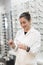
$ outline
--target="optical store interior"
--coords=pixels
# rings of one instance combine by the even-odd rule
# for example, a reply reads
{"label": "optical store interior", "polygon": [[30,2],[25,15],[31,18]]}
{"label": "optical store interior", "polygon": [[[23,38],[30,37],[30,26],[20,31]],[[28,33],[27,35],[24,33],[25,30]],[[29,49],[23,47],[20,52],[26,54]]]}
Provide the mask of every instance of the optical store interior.
{"label": "optical store interior", "polygon": [[[17,30],[18,32],[21,28],[20,22],[19,21],[19,17],[21,13],[25,12],[29,12],[31,16],[32,25],[35,29],[39,31],[41,35],[41,44],[39,53],[37,55],[37,65],[43,65],[43,0],[0,0],[0,65],[15,65],[16,59],[15,61],[16,55],[15,51],[11,50],[8,44],[8,42],[11,38],[14,42],[14,40],[16,36]],[[14,60],[9,60],[11,59],[13,59]],[[19,57],[19,59],[20,59],[20,58]],[[23,65],[23,64],[22,63],[22,65]],[[28,65],[28,64],[27,63],[27,65]],[[10,58],[10,59],[9,59],[9,58]]]}

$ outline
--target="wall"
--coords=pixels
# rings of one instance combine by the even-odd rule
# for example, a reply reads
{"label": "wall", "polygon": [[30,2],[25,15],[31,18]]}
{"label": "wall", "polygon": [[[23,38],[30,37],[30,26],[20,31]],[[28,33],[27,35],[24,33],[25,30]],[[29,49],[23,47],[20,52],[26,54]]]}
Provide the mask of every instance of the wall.
{"label": "wall", "polygon": [[[32,26],[34,26],[39,32],[40,30],[41,36],[41,46],[40,51],[43,52],[43,0],[31,0],[33,1],[30,0],[26,2],[18,3],[14,4],[14,2],[12,2],[12,6],[13,18],[13,26],[14,38],[17,31],[18,30],[21,28],[19,24],[19,20],[18,19],[20,14],[25,11],[29,11],[31,15],[32,21]],[[15,0],[13,0],[13,1],[14,1]]]}
{"label": "wall", "polygon": [[[13,40],[15,38],[16,34],[16,33],[20,28],[21,30],[21,27],[18,19],[20,14],[25,11],[29,11],[31,15],[32,19],[32,26],[33,26],[38,30],[40,31],[41,35],[41,47],[40,51],[43,52],[43,0],[31,0],[24,2],[16,2],[13,0],[6,0],[3,2],[4,1],[0,2],[0,23],[2,21],[1,14],[1,13],[5,13],[6,11],[8,19],[9,35],[9,39],[12,39],[12,35],[11,35],[12,33],[10,32],[12,32],[11,28],[12,30],[11,25],[11,21],[13,24]],[[0,31],[1,29],[1,25],[3,24],[0,24]],[[10,14],[12,16],[12,20],[10,16]],[[1,36],[0,39],[1,41]],[[0,32],[0,34],[1,34],[1,33]],[[11,34],[10,34],[10,33],[11,33]]]}

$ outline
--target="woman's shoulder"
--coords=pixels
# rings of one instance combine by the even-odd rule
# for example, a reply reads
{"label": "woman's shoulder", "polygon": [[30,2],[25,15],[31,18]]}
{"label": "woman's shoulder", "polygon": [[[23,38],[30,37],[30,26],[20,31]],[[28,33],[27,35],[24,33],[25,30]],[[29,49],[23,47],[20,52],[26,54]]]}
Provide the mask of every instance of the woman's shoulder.
{"label": "woman's shoulder", "polygon": [[41,35],[40,32],[41,31],[36,30],[38,29],[33,28],[33,31],[36,36]]}

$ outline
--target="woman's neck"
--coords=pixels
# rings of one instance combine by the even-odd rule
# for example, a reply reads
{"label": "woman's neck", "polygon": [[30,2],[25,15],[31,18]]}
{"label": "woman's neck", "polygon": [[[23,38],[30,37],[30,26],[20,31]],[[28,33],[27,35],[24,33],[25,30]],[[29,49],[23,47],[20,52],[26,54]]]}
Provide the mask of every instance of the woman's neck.
{"label": "woman's neck", "polygon": [[28,32],[29,31],[31,27],[30,27],[26,29],[25,28],[24,32]]}

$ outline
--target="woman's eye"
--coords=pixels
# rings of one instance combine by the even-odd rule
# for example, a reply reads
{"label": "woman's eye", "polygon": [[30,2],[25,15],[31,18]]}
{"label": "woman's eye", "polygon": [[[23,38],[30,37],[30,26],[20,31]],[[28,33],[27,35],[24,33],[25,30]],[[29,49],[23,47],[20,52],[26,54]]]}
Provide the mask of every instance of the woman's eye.
{"label": "woman's eye", "polygon": [[22,21],[24,22],[19,23],[21,24],[25,24],[27,22]]}
{"label": "woman's eye", "polygon": [[25,24],[27,22],[22,22]]}

